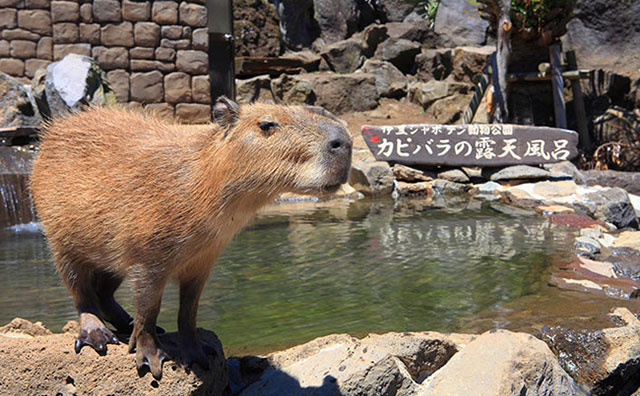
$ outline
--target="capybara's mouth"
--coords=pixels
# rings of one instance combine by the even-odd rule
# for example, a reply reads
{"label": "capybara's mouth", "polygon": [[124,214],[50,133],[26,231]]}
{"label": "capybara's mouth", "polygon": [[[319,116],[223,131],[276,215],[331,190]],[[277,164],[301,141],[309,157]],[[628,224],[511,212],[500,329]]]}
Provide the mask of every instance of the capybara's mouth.
{"label": "capybara's mouth", "polygon": [[339,189],[342,184],[343,183],[338,183],[340,184],[335,184],[323,186],[321,190],[322,193],[334,193]]}

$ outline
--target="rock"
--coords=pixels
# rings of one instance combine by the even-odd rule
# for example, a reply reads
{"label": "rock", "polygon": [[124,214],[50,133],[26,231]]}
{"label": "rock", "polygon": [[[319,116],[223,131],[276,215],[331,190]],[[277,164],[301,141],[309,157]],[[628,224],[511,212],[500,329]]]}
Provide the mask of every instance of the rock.
{"label": "rock", "polygon": [[365,73],[368,73],[375,76],[375,84],[379,97],[386,97],[397,98],[405,96],[407,91],[407,85],[408,81],[402,72],[397,69],[394,65],[389,62],[371,59],[367,59],[360,70]]}
{"label": "rock", "polygon": [[640,250],[640,231],[626,231],[619,234],[615,241],[612,245],[614,247],[625,247],[633,249]]}
{"label": "rock", "polygon": [[640,281],[640,253],[638,250],[629,248],[619,248],[613,247],[611,250],[611,255],[607,256],[606,260],[612,263],[614,270],[618,278],[626,278],[631,279],[637,282]]}
{"label": "rock", "polygon": [[586,171],[581,171],[585,179],[585,184],[590,185],[599,185],[605,187],[619,187],[632,194],[640,195],[640,172],[624,172],[609,170],[602,171],[598,170],[588,170]]}
{"label": "rock", "polygon": [[450,49],[431,49],[423,51],[415,57],[416,76],[419,81],[428,82],[432,80],[443,80],[449,76],[453,68],[453,51]]}
{"label": "rock", "polygon": [[511,166],[500,169],[492,168],[483,168],[483,177],[492,181],[520,180],[525,179],[547,179],[549,176],[549,172],[543,169],[536,167],[525,165],[514,165],[516,166]]}
{"label": "rock", "polygon": [[495,46],[484,46],[482,47],[458,47],[453,50],[452,59],[452,71],[448,78],[453,80],[462,82],[469,85],[475,85],[473,82],[474,76],[481,74],[488,63],[491,55],[495,50]]}
{"label": "rock", "polygon": [[433,41],[435,36],[428,20],[421,19],[423,20],[412,22],[391,22],[384,25],[387,29],[387,34],[389,38],[398,39],[402,39],[424,44],[422,46],[432,47]]}
{"label": "rock", "polygon": [[366,73],[339,74],[331,73],[315,73],[291,76],[283,74],[280,78],[272,80],[272,91],[277,103],[292,104],[310,104],[320,106],[335,114],[341,114],[346,112],[371,110],[377,106],[377,92],[375,86],[375,77]]}
{"label": "rock", "polygon": [[9,337],[19,337],[20,335],[30,337],[50,335],[54,334],[48,329],[40,322],[33,323],[25,319],[19,318],[14,318],[12,321],[5,325],[0,328],[0,334]]}
{"label": "rock", "polygon": [[583,228],[596,227],[594,226],[606,227],[606,223],[598,220],[592,219],[591,217],[581,214],[552,214],[549,218],[552,223],[569,227],[582,229]]}
{"label": "rock", "polygon": [[415,83],[410,86],[410,99],[414,102],[419,104],[425,109],[431,106],[435,102],[441,99],[460,94],[465,94],[469,91],[468,86],[458,83],[433,80],[427,82],[419,82]]}
{"label": "rock", "polygon": [[551,180],[557,180],[572,179],[576,184],[581,185],[586,184],[586,180],[583,174],[574,164],[569,161],[562,161],[562,162],[551,164],[544,164],[543,168],[549,171]]}
{"label": "rock", "polygon": [[546,181],[535,183],[533,187],[533,193],[551,201],[555,198],[567,197],[576,193],[578,189],[577,185],[571,180],[567,180],[563,181]]}
{"label": "rock", "polygon": [[433,123],[442,124],[454,124],[460,120],[472,97],[472,94],[453,94],[455,95],[448,96],[436,101],[425,110],[424,117],[427,119],[431,119]]}
{"label": "rock", "polygon": [[638,228],[638,219],[633,207],[625,190],[617,187],[590,193],[583,195],[575,204],[583,208],[597,219],[614,224],[617,228],[633,227]]}
{"label": "rock", "polygon": [[536,212],[537,212],[545,216],[548,216],[554,214],[570,214],[575,212],[574,209],[561,205],[542,205],[535,208]]}
{"label": "rock", "polygon": [[402,181],[406,182],[425,181],[430,181],[435,178],[435,174],[432,172],[427,172],[409,167],[404,165],[398,164],[393,165],[393,174],[396,179]]}
{"label": "rock", "polygon": [[617,308],[611,315],[621,322],[622,326],[595,331],[565,329],[560,327],[546,328],[541,329],[541,339],[549,345],[559,358],[561,365],[582,385],[588,389],[592,395],[609,395],[632,394],[640,385],[640,361],[637,357],[640,353],[640,321],[626,308]]}
{"label": "rock", "polygon": [[236,101],[240,104],[249,104],[257,101],[262,102],[270,100],[273,101],[274,99],[271,89],[271,80],[269,75],[261,75],[249,79],[241,80],[236,79]]}
{"label": "rock", "polygon": [[307,72],[311,72],[318,71],[322,58],[320,55],[316,54],[308,50],[303,51],[295,52],[287,52],[280,57],[286,59],[291,59],[299,62],[299,63]]}
{"label": "rock", "polygon": [[[319,338],[302,345],[280,352],[267,355],[266,362],[250,358],[238,361],[239,370],[233,370],[240,375],[231,374],[231,378],[239,378],[238,384],[247,383],[242,374],[262,371],[258,380],[245,388],[239,395],[246,396],[274,394],[283,396],[304,395],[341,395],[345,396],[366,395],[410,395],[419,391],[419,384],[426,376],[442,367],[461,346],[446,336],[435,333],[389,333],[382,335],[371,335],[361,340],[345,335],[333,335]],[[468,337],[462,342],[468,342]]]}
{"label": "rock", "polygon": [[280,40],[280,34],[278,18],[274,5],[265,0],[233,0],[233,14],[234,21],[233,25],[235,44],[235,50],[236,56],[247,56],[270,57],[278,56],[282,51]]}
{"label": "rock", "polygon": [[576,250],[576,254],[591,257],[600,252],[601,247],[597,240],[585,236],[581,236],[576,238],[574,246]]}
{"label": "rock", "polygon": [[325,59],[332,71],[339,73],[350,73],[356,71],[362,64],[365,58],[362,52],[362,45],[360,40],[354,39],[347,39],[325,46],[320,55]]}
{"label": "rock", "polygon": [[640,54],[634,50],[640,40],[640,32],[635,24],[640,13],[640,3],[635,2],[627,3],[622,2],[611,3],[605,0],[581,0],[576,3],[571,20],[567,25],[567,34],[562,37],[564,50],[574,50],[581,68],[615,70],[619,73],[630,75],[637,74],[640,61]]}
{"label": "rock", "polygon": [[419,182],[409,183],[401,181],[397,181],[394,192],[398,196],[429,196],[433,195],[434,191],[431,187],[431,182]]}
{"label": "rock", "polygon": [[277,3],[276,11],[279,17],[279,25],[282,36],[282,42],[288,49],[297,50],[310,47],[313,42],[320,36],[320,29],[317,23],[313,17],[314,13],[314,4],[313,0],[282,0]]}
{"label": "rock", "polygon": [[38,126],[42,123],[42,119],[32,93],[31,87],[23,84],[6,74],[0,72],[0,128],[5,127],[29,127]]}
{"label": "rock", "polygon": [[454,195],[463,194],[469,192],[471,188],[470,184],[459,183],[441,179],[437,179],[430,183],[434,193],[444,195]]}
{"label": "rock", "polygon": [[450,47],[465,45],[484,45],[487,41],[486,32],[490,24],[479,17],[477,6],[465,0],[452,0],[441,2],[438,8],[435,19],[434,30],[439,36],[442,45]]}
{"label": "rock", "polygon": [[400,0],[379,0],[375,2],[378,16],[382,22],[402,22],[406,16],[407,16],[413,11],[414,7],[408,2]]}
{"label": "rock", "polygon": [[93,59],[85,56],[74,54],[69,54],[60,61],[52,63],[47,66],[44,81],[44,88],[35,86],[33,91],[45,94],[36,97],[40,110],[49,118],[62,115],[79,110],[89,105],[100,106],[117,103],[115,95],[108,84],[105,74]]}
{"label": "rock", "polygon": [[458,183],[469,183],[470,181],[469,177],[460,169],[448,169],[450,170],[445,170],[438,172],[437,177],[439,179],[445,180]]}
{"label": "rock", "polygon": [[374,54],[375,58],[392,63],[401,71],[406,74],[412,72],[415,57],[420,51],[420,44],[417,42],[411,41],[404,39],[390,37],[378,46]]}
{"label": "rock", "polygon": [[503,188],[501,184],[494,182],[490,181],[485,183],[475,185],[476,190],[477,194],[482,195],[495,196],[499,195]]}
{"label": "rock", "polygon": [[314,0],[314,6],[315,18],[320,31],[320,37],[327,43],[333,43],[347,38],[353,34],[357,29],[361,10],[357,2],[334,0]]}
{"label": "rock", "polygon": [[420,395],[437,395],[441,396],[454,395],[576,395],[582,394],[571,377],[563,369],[545,343],[528,334],[514,333],[504,330],[495,330],[481,335],[459,352],[441,369],[428,378]]}
{"label": "rock", "polygon": [[[199,329],[199,338],[215,351],[209,358],[210,370],[206,371],[197,366],[193,370],[185,371],[179,362],[165,360],[162,380],[156,381],[148,374],[139,377],[135,364],[135,359],[128,352],[127,344],[109,345],[107,354],[102,357],[86,346],[79,354],[73,352],[76,333],[45,335],[27,339],[0,337],[4,357],[0,361],[0,393],[16,395],[25,393],[25,389],[37,389],[37,394],[56,395],[80,394],[147,395],[157,394],[186,395],[197,393],[216,395],[222,395],[228,381],[224,355],[220,342],[214,333]],[[177,333],[159,334],[160,343],[171,356],[180,356]]]}
{"label": "rock", "polygon": [[389,196],[393,190],[394,183],[393,172],[386,162],[377,161],[375,162],[353,162],[349,180],[349,184],[358,191],[369,196]]}
{"label": "rock", "polygon": [[355,34],[351,37],[363,40],[362,41],[362,51],[366,57],[372,57],[374,54],[379,44],[388,38],[387,31],[387,27],[383,25],[374,24],[366,27],[363,31]]}

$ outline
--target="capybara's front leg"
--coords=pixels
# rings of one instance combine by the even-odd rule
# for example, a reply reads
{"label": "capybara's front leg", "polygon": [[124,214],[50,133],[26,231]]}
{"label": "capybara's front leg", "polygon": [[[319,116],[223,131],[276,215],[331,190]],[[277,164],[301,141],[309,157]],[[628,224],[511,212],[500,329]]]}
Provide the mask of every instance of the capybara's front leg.
{"label": "capybara's front leg", "polygon": [[185,278],[180,280],[180,303],[178,319],[179,339],[181,344],[183,365],[189,369],[195,362],[205,370],[209,370],[209,361],[207,357],[207,352],[210,353],[214,350],[200,343],[197,335],[196,320],[199,298],[208,277],[208,272],[192,277]]}
{"label": "capybara's front leg", "polygon": [[160,309],[162,294],[167,280],[158,280],[157,278],[153,280],[143,278],[134,279],[133,284],[136,314],[134,320],[134,327],[129,344],[129,353],[136,351],[136,365],[140,374],[143,374],[143,367],[147,366],[155,379],[160,380],[162,376],[162,367],[163,361],[170,357],[161,349],[158,342],[156,332],[156,321]]}

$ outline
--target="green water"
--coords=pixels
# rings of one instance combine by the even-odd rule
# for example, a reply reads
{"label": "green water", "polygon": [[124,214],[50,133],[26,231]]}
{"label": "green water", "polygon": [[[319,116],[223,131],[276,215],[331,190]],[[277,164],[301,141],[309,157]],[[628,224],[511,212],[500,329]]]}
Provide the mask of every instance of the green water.
{"label": "green water", "polygon": [[[390,200],[271,206],[234,239],[218,262],[200,301],[198,325],[216,332],[227,348],[248,352],[262,351],[303,342],[322,335],[344,332],[359,335],[369,332],[426,330],[457,331],[477,317],[494,326],[505,326],[504,310],[510,305],[544,292],[552,265],[568,260],[575,231],[552,225],[542,216],[505,213],[495,205],[474,201],[440,206],[420,200],[394,202]],[[18,316],[34,321],[38,320],[58,332],[67,321],[76,317],[70,296],[59,280],[40,232],[5,230],[0,235],[0,325]],[[171,284],[165,292],[159,324],[169,331],[176,330],[178,290]],[[132,306],[129,287],[126,283],[116,295],[127,310]]]}

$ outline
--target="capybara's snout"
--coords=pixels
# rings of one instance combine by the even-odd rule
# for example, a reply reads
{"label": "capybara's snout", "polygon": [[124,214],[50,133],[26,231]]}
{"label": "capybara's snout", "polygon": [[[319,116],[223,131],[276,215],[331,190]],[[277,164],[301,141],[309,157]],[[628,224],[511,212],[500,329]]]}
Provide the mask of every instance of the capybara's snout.
{"label": "capybara's snout", "polygon": [[339,124],[331,122],[321,123],[320,128],[326,132],[325,157],[325,165],[327,166],[330,177],[327,184],[331,186],[345,183],[348,179],[351,165],[352,145],[352,140],[347,130]]}

